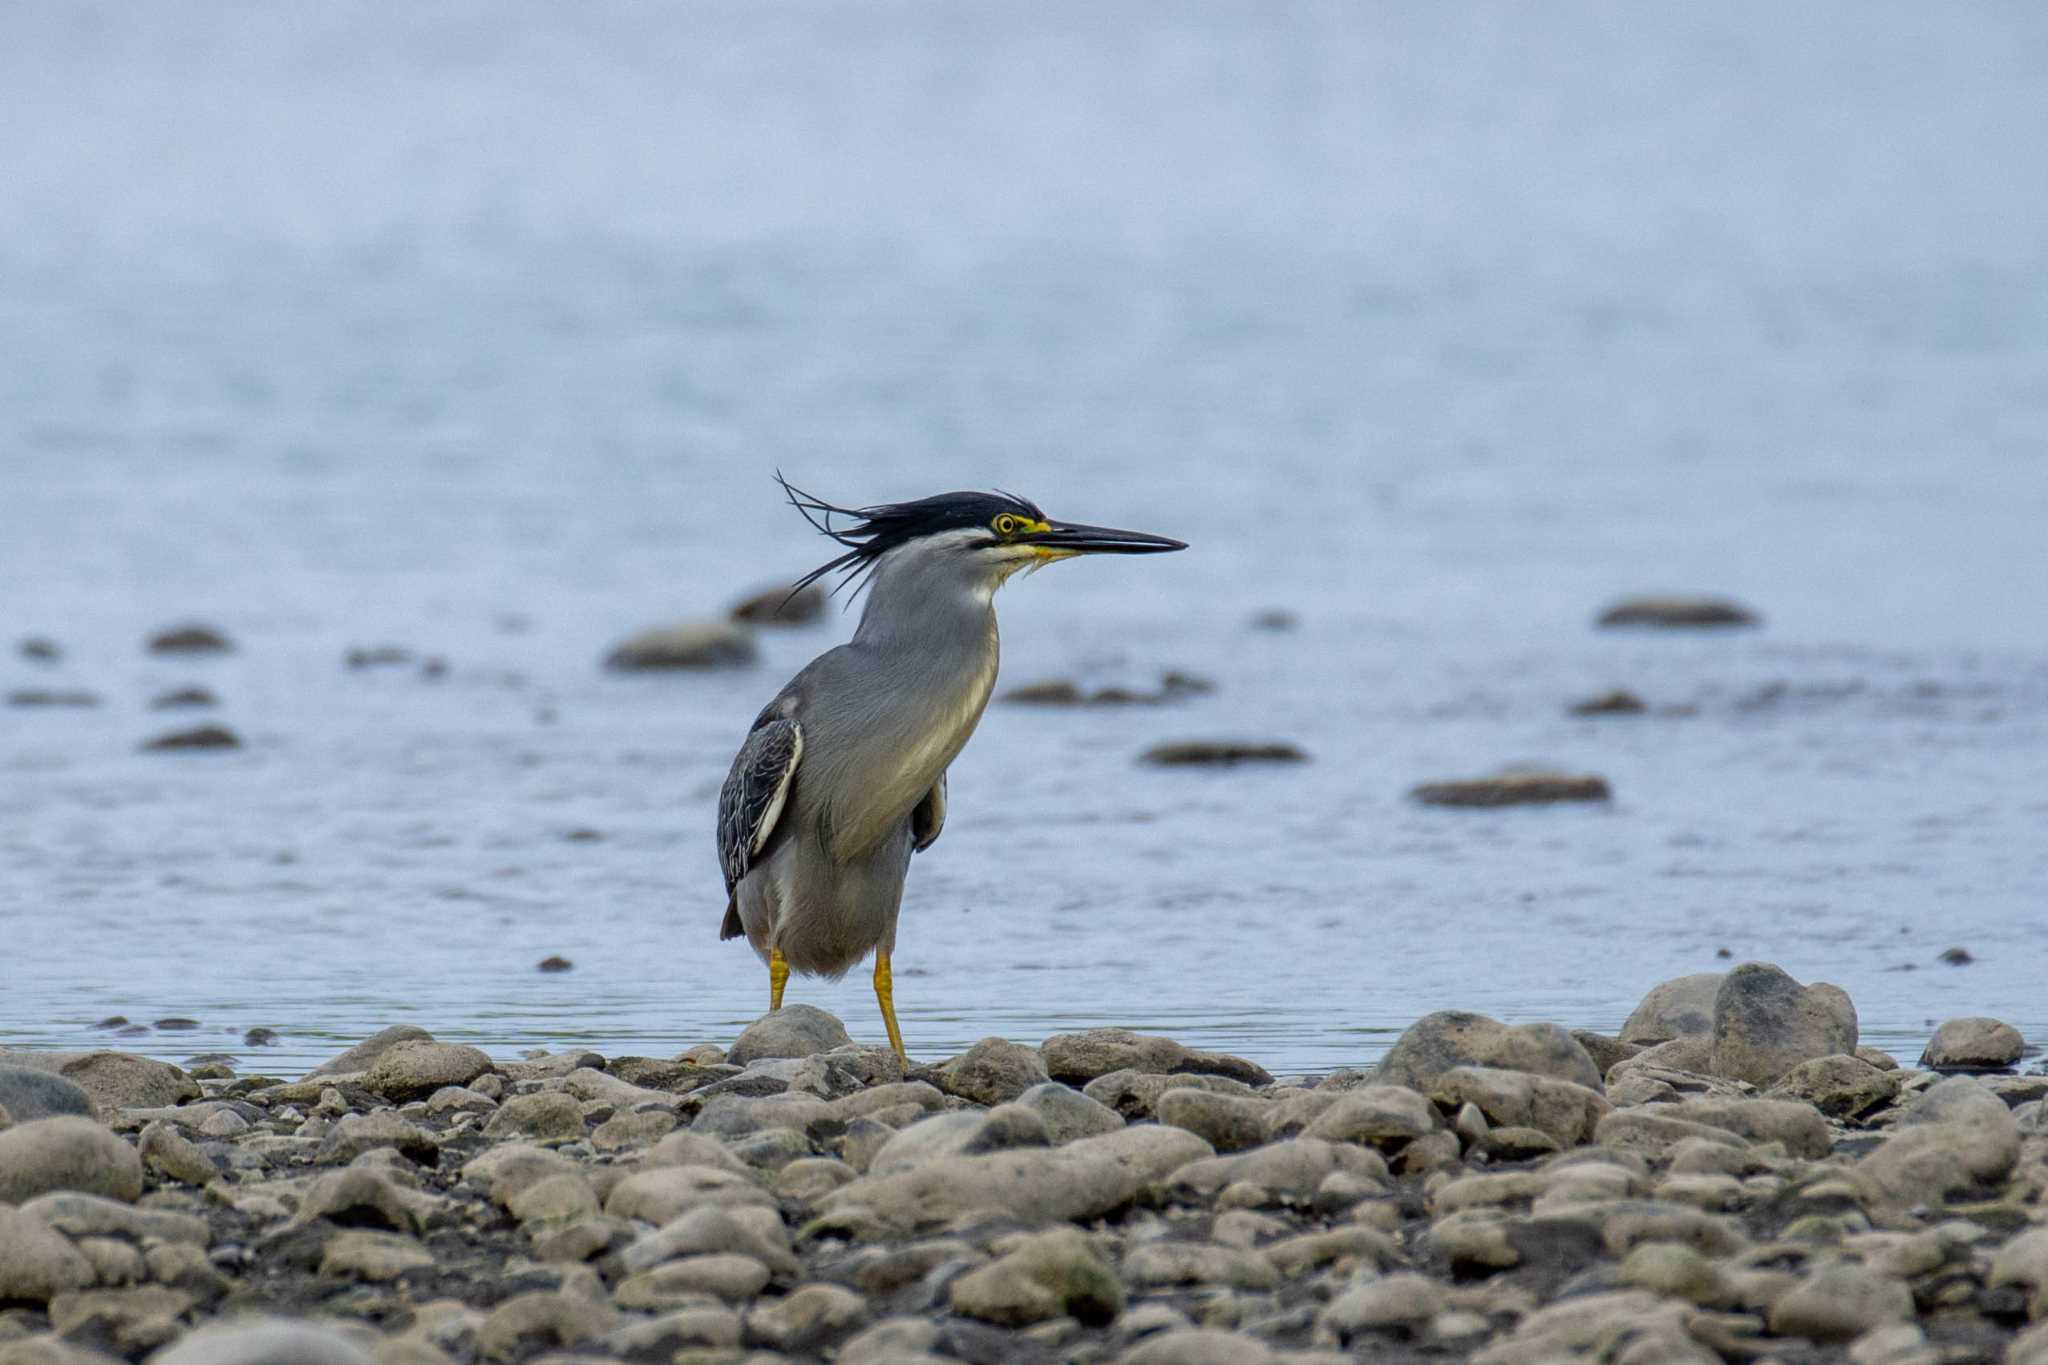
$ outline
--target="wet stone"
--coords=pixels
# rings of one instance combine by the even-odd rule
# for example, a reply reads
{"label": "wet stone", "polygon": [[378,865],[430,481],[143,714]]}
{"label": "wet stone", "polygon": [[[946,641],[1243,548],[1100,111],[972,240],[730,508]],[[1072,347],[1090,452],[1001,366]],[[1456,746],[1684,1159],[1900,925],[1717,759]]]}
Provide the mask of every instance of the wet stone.
{"label": "wet stone", "polygon": [[1017,1098],[1016,1103],[1037,1113],[1045,1124],[1049,1141],[1056,1145],[1082,1138],[1119,1130],[1125,1126],[1125,1119],[1113,1109],[1059,1082],[1046,1082],[1030,1088]]}
{"label": "wet stone", "polygon": [[1015,1099],[1031,1087],[1049,1080],[1047,1068],[1038,1051],[1000,1038],[986,1038],[977,1043],[967,1051],[938,1068],[937,1083],[944,1092],[978,1103],[992,1105]]}
{"label": "wet stone", "polygon": [[1769,1090],[1769,1096],[1805,1101],[1830,1117],[1847,1120],[1857,1118],[1890,1102],[1899,1092],[1899,1080],[1896,1071],[1880,1070],[1856,1055],[1837,1054],[1804,1061],[1785,1072]]}
{"label": "wet stone", "polygon": [[363,1073],[387,1051],[401,1043],[414,1040],[433,1041],[431,1033],[414,1025],[394,1025],[382,1030],[318,1066],[308,1073],[306,1079]]}
{"label": "wet stone", "polygon": [[743,1067],[760,1058],[800,1058],[828,1052],[851,1043],[843,1024],[835,1016],[813,1006],[793,1004],[760,1017],[743,1032],[727,1054],[729,1064]]}
{"label": "wet stone", "polygon": [[390,1147],[409,1160],[431,1164],[437,1159],[440,1143],[432,1133],[400,1117],[395,1111],[381,1110],[365,1114],[347,1114],[337,1120],[322,1139],[319,1150],[319,1160],[332,1164],[346,1164],[372,1150]]}
{"label": "wet stone", "polygon": [[1854,1006],[1839,988],[1824,983],[1806,987],[1770,963],[1744,963],[1727,974],[1716,993],[1710,1069],[1717,1076],[1769,1087],[1800,1062],[1856,1050],[1858,1029]]}
{"label": "wet stone", "polygon": [[1595,1091],[1604,1089],[1601,1074],[1584,1048],[1567,1031],[1554,1024],[1534,1024],[1511,1027],[1481,1015],[1458,1011],[1442,1011],[1426,1016],[1408,1028],[1373,1073],[1375,1082],[1424,1090],[1439,1075],[1455,1066],[1483,1066],[1559,1077]]}
{"label": "wet stone", "polygon": [[1704,972],[1668,980],[1649,991],[1624,1023],[1619,1035],[1622,1041],[1647,1044],[1683,1037],[1712,1037],[1715,1003],[1725,972]]}
{"label": "wet stone", "polygon": [[502,1102],[485,1125],[484,1135],[489,1138],[520,1138],[541,1142],[578,1140],[586,1135],[582,1105],[563,1091],[542,1091],[537,1093],[510,1096]]}
{"label": "wet stone", "polygon": [[396,1102],[424,1099],[445,1086],[466,1086],[493,1068],[490,1056],[473,1047],[415,1039],[398,1041],[375,1058],[367,1068],[361,1082],[366,1091]]}
{"label": "wet stone", "polygon": [[2009,1068],[2020,1060],[2024,1050],[2023,1036],[2010,1025],[1994,1019],[1979,1017],[1950,1019],[1938,1027],[1920,1059],[1921,1066],[1939,1070],[1992,1071]]}
{"label": "wet stone", "polygon": [[1220,1094],[1198,1088],[1181,1087],[1164,1091],[1152,1107],[1159,1122],[1195,1133],[1219,1152],[1234,1152],[1261,1145],[1266,1141],[1266,1100]]}

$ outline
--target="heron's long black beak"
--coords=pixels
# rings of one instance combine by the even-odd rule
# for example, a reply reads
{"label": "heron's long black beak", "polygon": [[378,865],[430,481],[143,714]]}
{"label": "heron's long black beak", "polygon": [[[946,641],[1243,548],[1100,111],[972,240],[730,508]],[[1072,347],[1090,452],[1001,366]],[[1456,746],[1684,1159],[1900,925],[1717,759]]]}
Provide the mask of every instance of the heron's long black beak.
{"label": "heron's long black beak", "polygon": [[1146,533],[1094,526],[1051,521],[1047,531],[1018,537],[1020,541],[1041,546],[1048,550],[1072,554],[1098,553],[1135,554],[1177,551],[1187,548],[1185,542]]}

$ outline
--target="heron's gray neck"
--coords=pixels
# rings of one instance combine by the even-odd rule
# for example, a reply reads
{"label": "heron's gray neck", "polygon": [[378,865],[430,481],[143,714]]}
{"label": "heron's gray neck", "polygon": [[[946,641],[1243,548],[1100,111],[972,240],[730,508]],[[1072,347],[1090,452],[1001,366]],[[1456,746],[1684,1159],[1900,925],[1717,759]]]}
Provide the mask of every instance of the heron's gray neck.
{"label": "heron's gray neck", "polygon": [[961,548],[941,542],[904,546],[887,554],[875,568],[861,621],[854,635],[854,643],[909,649],[936,664],[943,664],[952,649],[979,654],[993,644],[998,634],[992,596],[1000,580]]}

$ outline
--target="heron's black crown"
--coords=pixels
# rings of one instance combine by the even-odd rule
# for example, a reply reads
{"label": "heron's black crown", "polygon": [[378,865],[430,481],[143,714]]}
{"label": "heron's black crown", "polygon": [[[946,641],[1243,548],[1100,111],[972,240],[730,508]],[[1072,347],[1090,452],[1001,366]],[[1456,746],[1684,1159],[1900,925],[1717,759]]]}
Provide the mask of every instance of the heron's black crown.
{"label": "heron's black crown", "polygon": [[[846,553],[810,571],[793,586],[798,589],[834,571],[847,570],[846,583],[854,580],[890,550],[922,537],[963,529],[986,529],[1004,512],[1042,524],[1045,515],[1030,501],[1002,492],[961,491],[935,495],[913,501],[852,509],[830,504],[793,486],[778,473],[776,477],[791,504],[820,532],[848,548]],[[836,524],[835,518],[845,518],[850,524]]]}

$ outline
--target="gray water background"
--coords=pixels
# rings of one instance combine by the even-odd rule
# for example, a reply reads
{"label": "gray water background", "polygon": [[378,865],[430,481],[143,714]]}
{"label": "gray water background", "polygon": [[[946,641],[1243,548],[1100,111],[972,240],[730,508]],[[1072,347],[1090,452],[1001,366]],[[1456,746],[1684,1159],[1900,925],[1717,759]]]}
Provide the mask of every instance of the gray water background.
{"label": "gray water background", "polygon": [[[1173,708],[1065,712],[995,705],[954,771],[946,837],[914,866],[897,958],[899,1006],[914,1055],[1098,1024],[1135,1025],[1298,1071],[1369,1061],[1422,1012],[1448,1007],[1611,1030],[1656,980],[1755,958],[1851,991],[1868,1040],[1912,1056],[1936,1019],[1988,1012],[2048,1040],[2041,933],[2048,900],[2048,12],[2037,7],[944,3],[820,0],[791,4],[13,4],[0,8],[0,637],[51,634],[68,652],[55,669],[0,657],[0,685],[97,689],[97,710],[0,709],[0,1045],[105,1046],[100,1017],[195,1017],[201,1029],[114,1040],[171,1059],[219,1049],[291,1073],[379,1026],[408,1021],[500,1052],[571,1043],[656,1055],[733,1034],[765,1005],[765,973],[740,944],[723,944],[711,821],[724,766],[755,708],[853,621],[763,637],[764,663],[742,674],[623,679],[596,667],[611,642],[816,563],[830,550],[777,501],[770,469],[849,503],[1001,485],[1063,516],[1183,536],[1183,556],[1064,564],[1003,591],[1004,679],[1143,683],[1175,666],[1213,677],[1217,691]],[[1409,785],[1531,760],[1608,776],[1612,805],[1473,813],[1415,806]],[[1595,632],[1592,616],[1617,594],[1660,589],[1733,593],[1767,615],[1761,631],[1700,635]],[[248,746],[235,754],[144,755],[158,689],[208,685]],[[1296,740],[1312,764],[1212,774],[1137,766],[1149,743],[1204,735]],[[240,649],[210,662],[145,657],[148,632],[192,617],[221,624]],[[347,648],[391,642],[447,659],[446,677],[343,669]],[[791,990],[881,1037],[865,974]],[[1693,714],[1574,720],[1568,702],[1616,685]],[[1247,628],[1270,605],[1300,614],[1293,633]]]}

